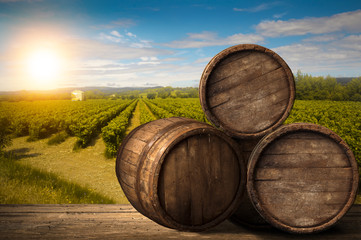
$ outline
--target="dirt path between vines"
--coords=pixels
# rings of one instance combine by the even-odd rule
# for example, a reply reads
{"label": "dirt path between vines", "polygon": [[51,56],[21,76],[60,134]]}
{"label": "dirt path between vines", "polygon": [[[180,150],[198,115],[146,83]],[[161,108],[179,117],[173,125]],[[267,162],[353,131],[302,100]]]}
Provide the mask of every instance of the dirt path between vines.
{"label": "dirt path between vines", "polygon": [[140,125],[140,114],[139,103],[140,105],[139,101],[138,101],[134,111],[130,120],[130,123],[126,131],[126,135],[130,133],[132,130]]}
{"label": "dirt path between vines", "polygon": [[[157,118],[149,108],[148,105],[143,102],[143,103],[145,107],[154,119],[158,119]],[[141,99],[141,101],[142,101],[142,100]]]}

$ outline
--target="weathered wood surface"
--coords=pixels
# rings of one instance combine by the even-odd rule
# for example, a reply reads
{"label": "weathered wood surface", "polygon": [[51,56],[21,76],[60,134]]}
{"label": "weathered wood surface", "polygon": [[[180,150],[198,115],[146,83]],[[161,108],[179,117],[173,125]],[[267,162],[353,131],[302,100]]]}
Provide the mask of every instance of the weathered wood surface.
{"label": "weathered wood surface", "polygon": [[287,117],[293,105],[295,94],[294,78],[290,69],[284,60],[274,52],[261,46],[252,44],[240,44],[226,49],[215,56],[208,64],[204,70],[200,82],[199,89],[201,105],[209,121],[218,126],[231,135],[242,138],[250,138],[262,136],[280,126]]}
{"label": "weathered wood surface", "polygon": [[226,221],[215,227],[206,231],[197,233],[189,232],[183,232],[163,227],[145,217],[139,213],[130,205],[0,205],[0,239],[110,239],[192,239],[261,239],[361,239],[361,205],[354,205],[346,215],[332,228],[318,234],[302,235],[293,235],[271,228],[259,230],[235,225],[228,221]]}
{"label": "weathered wood surface", "polygon": [[356,160],[346,143],[338,136],[330,130],[319,125],[306,123],[284,125],[261,140],[250,156],[248,168],[248,186],[249,196],[260,214],[271,224],[286,231],[302,233],[320,231],[331,226],[341,217],[345,214],[354,201],[358,186],[358,172]]}
{"label": "weathered wood surface", "polygon": [[246,167],[239,150],[237,143],[224,133],[210,125],[186,118],[173,117],[150,122],[133,130],[122,143],[116,161],[116,170],[118,179],[126,196],[134,207],[140,212],[162,225],[181,230],[199,231],[212,227],[229,217],[238,205],[241,195],[245,193]]}

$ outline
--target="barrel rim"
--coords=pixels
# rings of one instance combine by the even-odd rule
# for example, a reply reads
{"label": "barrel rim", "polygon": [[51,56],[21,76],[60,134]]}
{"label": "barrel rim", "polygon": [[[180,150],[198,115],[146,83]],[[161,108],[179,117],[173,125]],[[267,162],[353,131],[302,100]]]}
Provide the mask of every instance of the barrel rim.
{"label": "barrel rim", "polygon": [[[122,189],[124,189],[122,180],[120,168],[122,159],[122,157],[121,157],[125,148],[125,147],[134,134],[147,125],[157,120],[152,120],[154,121],[151,121],[136,127],[130,132],[125,137],[119,147],[117,153],[115,165],[115,170],[118,181]],[[143,214],[144,214],[145,209],[144,211],[143,205],[139,204],[139,207],[135,206],[132,202],[129,201],[133,207]],[[127,196],[126,196],[128,200],[129,200]]]}
{"label": "barrel rim", "polygon": [[[202,108],[205,113],[208,120],[217,127],[220,128],[228,134],[235,137],[247,139],[248,138],[255,138],[263,136],[279,127],[286,119],[290,113],[294,103],[295,97],[295,85],[293,73],[288,65],[278,54],[271,50],[262,46],[254,44],[240,44],[238,45],[232,46],[220,52],[212,58],[205,68],[202,74],[199,85],[199,96]],[[238,52],[245,51],[249,51],[249,50],[261,52],[266,54],[270,56],[281,65],[287,77],[287,81],[289,86],[289,92],[290,94],[287,106],[281,117],[271,126],[263,130],[256,132],[251,133],[247,132],[241,132],[231,128],[221,122],[213,113],[208,105],[207,100],[207,85],[208,79],[216,65],[231,54]]]}
{"label": "barrel rim", "polygon": [[[174,127],[175,124],[181,124],[190,121],[182,117],[171,117],[169,118],[161,119],[157,119],[138,126],[131,131],[123,140],[120,146],[119,146],[116,159],[115,170],[118,181],[122,189],[124,189],[123,186],[120,168],[122,159],[122,154],[126,145],[127,145],[129,140],[141,129],[156,122],[172,119],[178,119],[180,122],[170,124],[171,127]],[[142,150],[141,154],[139,155],[138,162],[137,176],[139,176],[142,167],[144,163],[144,159],[148,150],[152,147],[155,142],[159,140],[164,133],[168,130],[169,126],[163,129],[152,137],[147,144]],[[134,186],[134,191],[137,196],[138,201],[138,205],[134,205],[132,201],[129,201],[133,207],[137,209],[141,213],[146,216],[146,212],[144,204],[141,200],[142,199],[139,194],[139,177],[137,177]],[[127,196],[125,197],[129,200]]]}
{"label": "barrel rim", "polygon": [[[150,183],[153,188],[150,194],[151,200],[154,204],[153,207],[156,212],[158,212],[161,217],[174,228],[179,230],[192,231],[203,231],[215,226],[219,224],[225,220],[235,212],[240,203],[242,197],[246,192],[246,165],[235,141],[225,134],[212,126],[208,124],[201,122],[197,122],[204,126],[186,132],[178,135],[177,136],[174,141],[173,141],[160,151],[157,158],[159,161],[151,167],[155,174],[150,174]],[[164,209],[160,202],[158,195],[158,184],[153,183],[158,183],[159,179],[159,175],[162,168],[163,163],[169,151],[177,144],[183,140],[192,136],[198,135],[199,134],[212,134],[224,140],[231,148],[237,156],[240,170],[240,179],[237,190],[232,201],[231,202],[224,212],[211,221],[205,224],[199,225],[186,225],[179,223],[170,216],[168,214]]]}
{"label": "barrel rim", "polygon": [[[247,192],[252,203],[261,216],[269,223],[275,227],[288,232],[298,234],[319,232],[329,228],[344,216],[351,207],[357,195],[359,176],[357,162],[351,150],[345,141],[333,131],[321,125],[309,123],[294,123],[281,126],[273,132],[263,137],[252,152],[249,159],[247,175]],[[344,151],[350,164],[352,171],[352,182],[351,189],[348,200],[338,213],[328,221],[312,227],[299,227],[291,226],[281,222],[266,211],[264,209],[261,205],[259,199],[258,194],[254,185],[254,171],[259,158],[268,145],[270,144],[275,140],[289,133],[300,132],[311,132],[319,134],[329,138],[337,143]]]}

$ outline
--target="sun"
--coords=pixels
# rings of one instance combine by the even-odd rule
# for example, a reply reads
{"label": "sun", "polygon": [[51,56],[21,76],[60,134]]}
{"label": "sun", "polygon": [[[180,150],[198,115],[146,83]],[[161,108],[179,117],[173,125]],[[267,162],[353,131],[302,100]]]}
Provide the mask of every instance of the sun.
{"label": "sun", "polygon": [[42,88],[55,87],[57,78],[58,78],[60,72],[61,64],[60,58],[56,51],[49,49],[37,49],[29,54],[27,61],[27,69],[30,76],[33,81]]}

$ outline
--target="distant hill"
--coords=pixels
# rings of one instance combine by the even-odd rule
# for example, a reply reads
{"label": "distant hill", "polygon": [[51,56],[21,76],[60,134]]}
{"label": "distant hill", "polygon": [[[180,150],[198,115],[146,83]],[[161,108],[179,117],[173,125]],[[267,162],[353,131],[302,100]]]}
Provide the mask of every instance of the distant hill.
{"label": "distant hill", "polygon": [[337,80],[337,82],[343,85],[345,85],[353,79],[356,77],[339,77],[335,79]]}
{"label": "distant hill", "polygon": [[68,88],[61,88],[50,90],[30,90],[10,91],[0,91],[0,95],[12,95],[33,94],[57,94],[70,93],[75,90],[88,91],[92,91],[97,90],[107,94],[121,93],[124,92],[138,90],[142,91],[143,90],[157,88],[161,88],[161,86],[151,87],[126,87],[120,88],[106,87],[102,87],[90,86],[88,87],[80,87],[74,88],[76,87]]}
{"label": "distant hill", "polygon": [[136,98],[140,96],[146,96],[150,93],[155,94],[154,96],[163,97],[173,96],[176,97],[198,97],[198,88],[187,87],[183,88],[175,87],[177,88],[157,86],[153,87],[125,87],[121,88],[105,87],[99,87],[91,86],[89,87],[67,88],[62,88],[51,90],[33,90],[11,91],[0,91],[0,101],[23,101],[46,100],[68,100],[72,98],[71,93],[75,90],[82,90],[85,94],[85,99],[100,99],[109,98],[113,99],[120,98],[127,98],[132,99]]}

